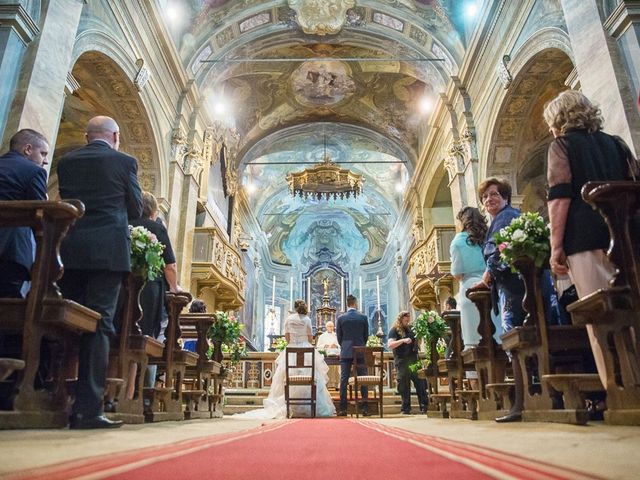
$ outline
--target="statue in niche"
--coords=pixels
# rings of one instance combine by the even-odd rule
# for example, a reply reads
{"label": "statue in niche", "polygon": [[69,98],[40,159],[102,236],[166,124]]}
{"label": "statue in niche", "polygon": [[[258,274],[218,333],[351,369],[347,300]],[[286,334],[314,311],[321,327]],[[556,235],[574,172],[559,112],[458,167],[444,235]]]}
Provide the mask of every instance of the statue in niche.
{"label": "statue in niche", "polygon": [[329,294],[329,278],[325,276],[322,282],[323,283],[324,291],[324,296],[328,296]]}

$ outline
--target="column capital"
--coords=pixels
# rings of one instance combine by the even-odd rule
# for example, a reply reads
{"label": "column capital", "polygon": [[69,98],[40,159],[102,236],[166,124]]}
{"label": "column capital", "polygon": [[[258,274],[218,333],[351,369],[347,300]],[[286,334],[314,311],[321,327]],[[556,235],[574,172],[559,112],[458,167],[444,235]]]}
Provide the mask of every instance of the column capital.
{"label": "column capital", "polygon": [[618,38],[628,29],[631,24],[640,22],[640,0],[624,0],[617,5],[617,6],[611,14],[605,21],[603,25],[606,31],[614,38]]}
{"label": "column capital", "polygon": [[16,33],[26,47],[40,32],[40,30],[27,11],[23,8],[21,4],[12,4],[6,5],[0,5],[0,26],[10,26]]}

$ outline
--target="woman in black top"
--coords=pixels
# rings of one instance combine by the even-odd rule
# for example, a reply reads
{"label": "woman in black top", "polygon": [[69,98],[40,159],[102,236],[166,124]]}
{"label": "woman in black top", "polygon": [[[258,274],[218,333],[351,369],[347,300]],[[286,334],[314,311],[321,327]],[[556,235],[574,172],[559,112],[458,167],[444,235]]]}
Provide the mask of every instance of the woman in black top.
{"label": "woman in black top", "polygon": [[415,339],[415,335],[409,325],[410,321],[410,313],[407,311],[401,311],[389,332],[388,337],[388,347],[393,350],[395,367],[396,369],[398,390],[402,398],[402,413],[407,415],[411,414],[411,380],[413,382],[418,398],[421,413],[426,413],[427,409],[427,402],[426,383],[424,379],[419,379],[416,372],[411,373],[409,366],[418,361],[418,345]]}
{"label": "woman in black top", "polygon": [[[615,270],[604,252],[610,242],[608,229],[602,217],[582,199],[581,190],[584,184],[589,181],[623,180],[628,179],[635,162],[627,146],[620,138],[609,135],[601,131],[603,120],[598,109],[581,92],[570,90],[563,92],[547,104],[544,111],[544,117],[555,139],[549,146],[547,175],[549,186],[548,204],[551,234],[551,252],[550,263],[552,271],[557,275],[569,275],[580,298],[602,288],[607,288]],[[607,386],[603,359],[601,349],[592,333],[591,325],[586,325],[601,380]]]}
{"label": "woman in black top", "polygon": [[140,326],[143,334],[157,339],[164,334],[162,330],[163,319],[166,315],[164,301],[167,283],[171,292],[177,292],[182,291],[177,282],[177,275],[176,260],[167,231],[163,224],[158,222],[158,205],[155,196],[148,192],[143,192],[143,216],[139,219],[130,221],[131,226],[142,226],[155,235],[160,243],[164,245],[163,258],[165,262],[164,273],[164,278],[160,277],[153,281],[147,281],[140,295],[140,302],[143,314],[143,318]]}

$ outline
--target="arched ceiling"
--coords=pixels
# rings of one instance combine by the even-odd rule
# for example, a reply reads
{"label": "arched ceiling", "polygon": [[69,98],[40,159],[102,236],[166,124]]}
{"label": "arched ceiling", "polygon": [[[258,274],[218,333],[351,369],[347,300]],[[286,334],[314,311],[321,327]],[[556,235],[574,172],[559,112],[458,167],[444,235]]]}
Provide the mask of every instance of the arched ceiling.
{"label": "arched ceiling", "polygon": [[[463,32],[455,20],[461,2],[452,0],[332,0],[189,0],[182,23],[168,24],[188,74],[193,76],[211,119],[235,128],[239,134],[238,164],[244,187],[251,186],[250,206],[262,230],[267,234],[269,254],[274,262],[295,265],[302,269],[321,260],[354,267],[381,260],[401,208],[402,186],[406,184],[418,157],[418,137],[427,131],[426,118],[419,108],[424,97],[436,99],[464,54]],[[365,177],[364,193],[358,199],[332,202],[292,199],[285,178],[288,172],[301,170],[322,159],[325,145],[330,158]],[[317,31],[310,35],[304,16],[318,17],[325,8],[345,9],[335,33]],[[176,0],[165,0],[167,9]]]}

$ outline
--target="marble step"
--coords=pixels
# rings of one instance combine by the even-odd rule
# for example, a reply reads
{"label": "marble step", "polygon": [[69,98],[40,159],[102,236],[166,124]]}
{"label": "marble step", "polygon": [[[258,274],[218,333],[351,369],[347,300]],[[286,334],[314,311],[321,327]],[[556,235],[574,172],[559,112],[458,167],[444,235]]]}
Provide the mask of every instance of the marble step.
{"label": "marble step", "polygon": [[[228,404],[223,407],[224,416],[232,415],[237,413],[241,413],[259,408],[261,407],[257,405],[240,405]],[[383,408],[384,408],[384,415],[399,415],[401,411],[400,405],[390,404],[385,404]],[[419,412],[419,408],[417,404],[413,402],[412,407],[412,411],[415,413]]]}

